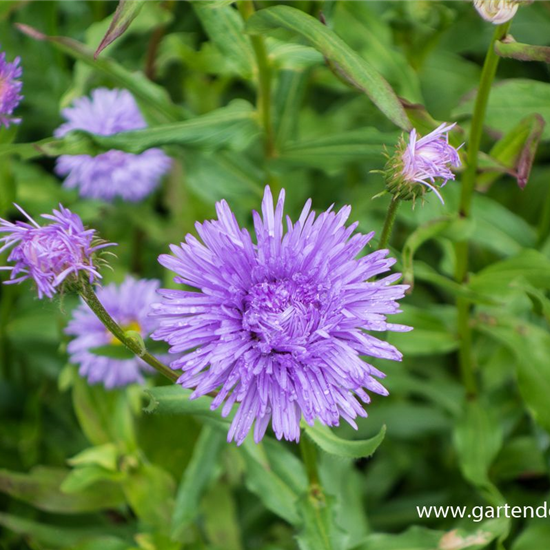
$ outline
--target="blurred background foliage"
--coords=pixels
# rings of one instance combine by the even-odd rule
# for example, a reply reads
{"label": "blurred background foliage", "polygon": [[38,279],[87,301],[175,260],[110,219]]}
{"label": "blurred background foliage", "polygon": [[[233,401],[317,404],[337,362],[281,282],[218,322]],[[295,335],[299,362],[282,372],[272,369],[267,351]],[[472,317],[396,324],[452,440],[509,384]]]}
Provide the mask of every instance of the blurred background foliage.
{"label": "blurred background foliage", "polygon": [[[313,501],[295,445],[267,440],[262,447],[226,445],[217,417],[203,410],[167,415],[143,412],[148,400],[140,386],[112,392],[87,385],[67,362],[63,329],[76,300],[71,296],[38,302],[28,285],[0,288],[0,547],[5,548],[104,550],[275,549],[451,550],[505,547],[514,550],[543,550],[550,547],[550,526],[547,520],[419,519],[416,505],[539,505],[548,499],[550,444],[550,231],[550,125],[546,125],[529,182],[522,192],[512,177],[492,168],[491,157],[508,161],[491,148],[505,136],[514,136],[537,114],[550,121],[548,65],[502,60],[489,107],[483,149],[487,154],[470,221],[456,218],[460,184],[451,182],[444,188],[445,206],[429,195],[424,204],[401,206],[391,250],[413,288],[397,321],[416,327],[412,334],[389,336],[405,355],[403,363],[376,362],[387,375],[388,399],[375,397],[357,433],[347,426],[335,431],[342,440],[371,438],[387,427],[385,439],[372,458],[352,459],[370,453],[349,449],[320,454],[323,502]],[[146,2],[126,32],[94,61],[92,55],[109,27],[117,2],[0,1],[0,41],[9,58],[22,56],[25,99],[18,113],[24,119],[19,129],[0,132],[0,216],[11,216],[14,199],[34,216],[63,203],[120,247],[105,280],[121,282],[128,271],[173,285],[155,258],[193,229],[194,221],[214,217],[214,201],[227,198],[242,224],[251,224],[250,209],[259,207],[264,184],[287,189],[287,212],[294,217],[309,196],[317,210],[351,204],[361,232],[380,231],[389,198],[371,198],[383,191],[383,148],[392,151],[400,132],[365,95],[337,76],[317,48],[282,29],[261,33],[270,70],[271,137],[266,139],[256,112],[259,71],[251,39],[243,29],[251,7],[218,1]],[[466,137],[475,93],[493,26],[483,21],[468,2],[302,1],[283,3],[325,22],[351,48],[383,75],[407,105],[424,105],[407,111],[420,132],[434,127],[436,121],[458,122]],[[8,146],[44,141],[44,151],[57,154],[49,137],[61,122],[60,109],[98,86],[125,87],[133,93],[151,126],[188,122],[161,142],[177,162],[160,191],[139,205],[81,200],[53,175],[53,159],[31,146]],[[474,357],[480,391],[476,399],[467,399],[458,371],[455,298],[466,295],[473,303]],[[510,32],[519,43],[550,44],[550,3],[542,1],[519,10]],[[454,282],[454,243],[466,239],[471,243],[470,280],[462,286]],[[260,13],[284,2],[257,2]],[[51,41],[39,34],[67,38]]]}

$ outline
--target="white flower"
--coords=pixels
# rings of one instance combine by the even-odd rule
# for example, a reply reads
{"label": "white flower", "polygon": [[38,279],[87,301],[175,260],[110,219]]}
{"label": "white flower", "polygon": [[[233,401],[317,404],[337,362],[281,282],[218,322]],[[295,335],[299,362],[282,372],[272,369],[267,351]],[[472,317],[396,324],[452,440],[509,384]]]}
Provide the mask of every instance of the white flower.
{"label": "white flower", "polygon": [[474,5],[478,12],[485,20],[497,25],[505,23],[511,20],[516,13],[520,3],[516,0],[474,0]]}

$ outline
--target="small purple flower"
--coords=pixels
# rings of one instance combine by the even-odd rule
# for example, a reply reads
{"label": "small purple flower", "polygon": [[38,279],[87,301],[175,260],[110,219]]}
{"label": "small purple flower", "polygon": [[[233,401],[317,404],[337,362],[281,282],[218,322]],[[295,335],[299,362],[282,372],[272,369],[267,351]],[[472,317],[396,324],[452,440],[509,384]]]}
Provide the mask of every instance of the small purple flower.
{"label": "small purple flower", "polygon": [[0,267],[0,270],[11,271],[10,280],[4,284],[15,284],[32,278],[37,286],[39,298],[47,297],[52,298],[60,284],[69,279],[75,280],[81,272],[85,273],[90,283],[101,277],[93,263],[93,254],[99,250],[114,245],[106,243],[94,244],[95,230],[85,229],[79,216],[60,205],[58,210],[54,210],[52,215],[43,214],[42,218],[52,221],[49,225],[40,226],[23,210],[17,205],[15,205],[30,223],[18,221],[13,223],[0,218],[0,232],[5,234],[0,240],[0,253],[12,248],[7,260],[16,264],[12,267]]}
{"label": "small purple flower", "polygon": [[442,203],[444,202],[439,190],[450,180],[455,180],[455,175],[450,168],[459,168],[461,164],[458,149],[449,144],[448,134],[457,124],[449,125],[443,124],[426,136],[419,138],[415,128],[410,132],[408,145],[403,139],[398,148],[396,155],[390,159],[386,170],[387,176],[387,183],[389,191],[400,199],[407,200],[413,199],[426,192],[418,183],[433,191]]}
{"label": "small purple flower", "polygon": [[17,124],[21,122],[21,119],[11,117],[13,113],[23,98],[21,94],[22,87],[22,83],[19,79],[22,75],[22,70],[20,66],[20,58],[18,57],[12,62],[7,62],[5,53],[0,51],[0,126],[8,127],[12,124]]}
{"label": "small purple flower", "polygon": [[153,306],[154,315],[162,319],[152,338],[169,342],[171,353],[184,354],[170,364],[172,368],[184,370],[177,383],[194,390],[192,399],[218,390],[212,405],[213,410],[223,403],[222,416],[228,416],[235,402],[239,403],[227,440],[242,443],[255,422],[254,439],[260,442],[270,422],[278,439],[299,441],[301,416],[311,425],[316,419],[327,426],[338,426],[341,417],[355,427],[354,418],[367,415],[359,400],[368,403],[370,399],[365,389],[383,395],[389,393],[374,377],[384,377],[383,373],[363,360],[362,355],[399,361],[402,355],[389,343],[375,338],[366,331],[406,331],[408,327],[387,323],[386,315],[399,312],[397,300],[403,297],[407,286],[391,285],[401,277],[397,273],[374,281],[376,276],[389,271],[395,260],[387,257],[388,251],[382,250],[357,258],[374,234],[354,234],[357,223],[345,227],[352,208],[346,206],[336,213],[330,209],[316,217],[308,200],[296,224],[286,217],[286,234],[283,226],[284,190],[280,195],[275,209],[271,192],[267,186],[262,204],[262,214],[253,213],[257,245],[253,242],[248,230],[240,228],[226,201],[217,204],[218,219],[195,225],[202,243],[190,234],[180,246],[171,245],[172,255],[160,255],[159,263],[178,274],[174,281],[195,288],[198,292],[183,290],[160,290],[164,301]]}
{"label": "small purple flower", "polygon": [[[152,371],[142,360],[136,357],[129,359],[118,359],[94,354],[93,349],[108,345],[121,345],[83,301],[74,311],[72,318],[66,329],[66,333],[76,338],[67,345],[71,362],[79,366],[79,374],[86,378],[90,384],[102,383],[107,389],[143,382],[143,373]],[[159,324],[149,316],[151,304],[158,299],[157,293],[160,283],[155,280],[138,280],[128,276],[121,285],[110,284],[97,290],[97,296],[113,319],[124,329],[138,332],[145,340]]]}
{"label": "small purple flower", "polygon": [[[164,175],[171,169],[171,159],[160,149],[150,149],[138,155],[112,150],[94,157],[86,155],[64,155],[58,158],[56,166],[56,173],[61,176],[67,176],[63,185],[69,189],[78,188],[82,197],[112,201],[119,196],[123,201],[134,202],[140,201],[153,192],[159,185]],[[126,90],[112,90],[100,88],[92,91],[91,98],[83,97],[76,100],[70,108],[65,109],[62,113],[67,121],[55,131],[55,137],[62,137],[72,130],[82,130],[99,135],[112,135],[122,132],[146,128],[146,123],[132,95]]]}

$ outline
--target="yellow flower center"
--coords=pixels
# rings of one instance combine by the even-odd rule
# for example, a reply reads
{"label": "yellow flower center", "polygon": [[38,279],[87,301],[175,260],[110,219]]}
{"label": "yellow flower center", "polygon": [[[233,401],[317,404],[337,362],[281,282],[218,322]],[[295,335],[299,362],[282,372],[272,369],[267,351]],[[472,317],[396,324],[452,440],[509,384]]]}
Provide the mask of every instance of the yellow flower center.
{"label": "yellow flower center", "polygon": [[[126,325],[122,325],[122,327],[121,327],[125,332],[132,331],[136,332],[141,334],[141,328],[140,324],[136,321],[132,321]],[[111,342],[109,342],[113,345],[123,345],[115,336],[111,336]]]}

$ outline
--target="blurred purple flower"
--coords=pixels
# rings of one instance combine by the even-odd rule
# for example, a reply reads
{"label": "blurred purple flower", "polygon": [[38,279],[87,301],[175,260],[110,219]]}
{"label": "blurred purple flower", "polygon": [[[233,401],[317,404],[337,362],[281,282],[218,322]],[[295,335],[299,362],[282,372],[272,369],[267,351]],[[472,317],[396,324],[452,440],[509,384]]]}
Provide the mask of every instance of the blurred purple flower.
{"label": "blurred purple flower", "polygon": [[40,226],[23,210],[17,204],[15,206],[31,223],[17,221],[13,223],[0,218],[0,232],[5,234],[0,240],[0,253],[12,247],[12,249],[7,261],[16,263],[13,267],[0,267],[0,270],[11,271],[10,280],[4,284],[15,284],[30,278],[36,282],[39,298],[47,297],[52,298],[60,284],[69,278],[76,279],[80,272],[86,273],[88,280],[92,282],[101,277],[93,263],[93,253],[113,244],[108,243],[94,244],[95,229],[85,229],[79,216],[60,205],[58,210],[54,210],[52,215],[42,214],[42,218],[53,221],[50,225]]}
{"label": "blurred purple flower", "polygon": [[301,416],[310,424],[317,420],[326,425],[338,426],[341,417],[355,427],[354,418],[367,415],[358,399],[366,403],[371,400],[363,388],[382,395],[389,393],[374,377],[384,377],[383,373],[361,359],[362,355],[399,361],[402,355],[389,343],[375,338],[365,331],[406,331],[408,327],[387,323],[385,315],[399,312],[397,300],[403,297],[407,286],[391,285],[401,277],[397,273],[376,281],[372,278],[389,270],[396,260],[387,257],[386,249],[355,259],[374,235],[353,234],[358,223],[345,227],[352,208],[346,206],[336,213],[330,209],[316,218],[308,201],[295,225],[288,217],[286,235],[283,226],[284,190],[274,210],[272,193],[267,186],[262,204],[262,215],[253,213],[257,244],[253,243],[248,231],[240,228],[226,201],[217,204],[218,219],[195,225],[204,245],[190,234],[180,246],[171,246],[173,255],[163,255],[158,259],[163,266],[177,273],[176,282],[196,288],[199,292],[180,290],[160,290],[164,302],[153,306],[154,315],[162,319],[152,338],[169,342],[171,353],[186,353],[171,363],[171,368],[184,370],[178,381],[183,387],[195,389],[191,397],[195,398],[219,390],[212,404],[213,410],[225,402],[221,415],[228,416],[234,403],[240,403],[228,434],[228,440],[241,444],[255,423],[254,440],[261,441],[270,422],[277,437],[299,441]]}
{"label": "blurred purple flower", "polygon": [[[76,338],[67,345],[71,362],[79,366],[79,374],[86,378],[90,384],[102,383],[107,389],[143,382],[143,373],[152,371],[142,360],[136,357],[129,359],[118,359],[94,354],[92,349],[107,345],[122,345],[107,329],[87,305],[83,301],[75,310],[65,332]],[[145,340],[159,324],[149,316],[151,304],[158,299],[157,292],[160,283],[155,280],[138,280],[128,276],[121,285],[111,284],[97,290],[97,297],[114,320],[126,331],[131,330],[139,333]]]}
{"label": "blurred purple flower", "polygon": [[[171,159],[160,149],[150,149],[138,155],[112,150],[94,157],[86,155],[64,155],[57,158],[56,173],[61,176],[67,176],[64,183],[65,188],[78,188],[82,197],[112,201],[119,196],[123,201],[134,202],[142,200],[158,187],[161,180],[171,167]],[[117,133],[146,128],[146,123],[132,95],[126,90],[112,90],[100,88],[91,92],[91,98],[83,97],[75,100],[72,107],[65,109],[62,113],[67,121],[55,131],[55,137],[62,137],[72,130],[82,130],[99,135],[112,135]]]}
{"label": "blurred purple flower", "polygon": [[21,119],[11,117],[13,113],[23,98],[21,94],[22,87],[22,83],[19,79],[22,75],[22,70],[19,64],[21,59],[18,57],[12,62],[7,62],[5,53],[0,51],[0,126],[8,127],[12,124],[16,124],[20,123]]}

